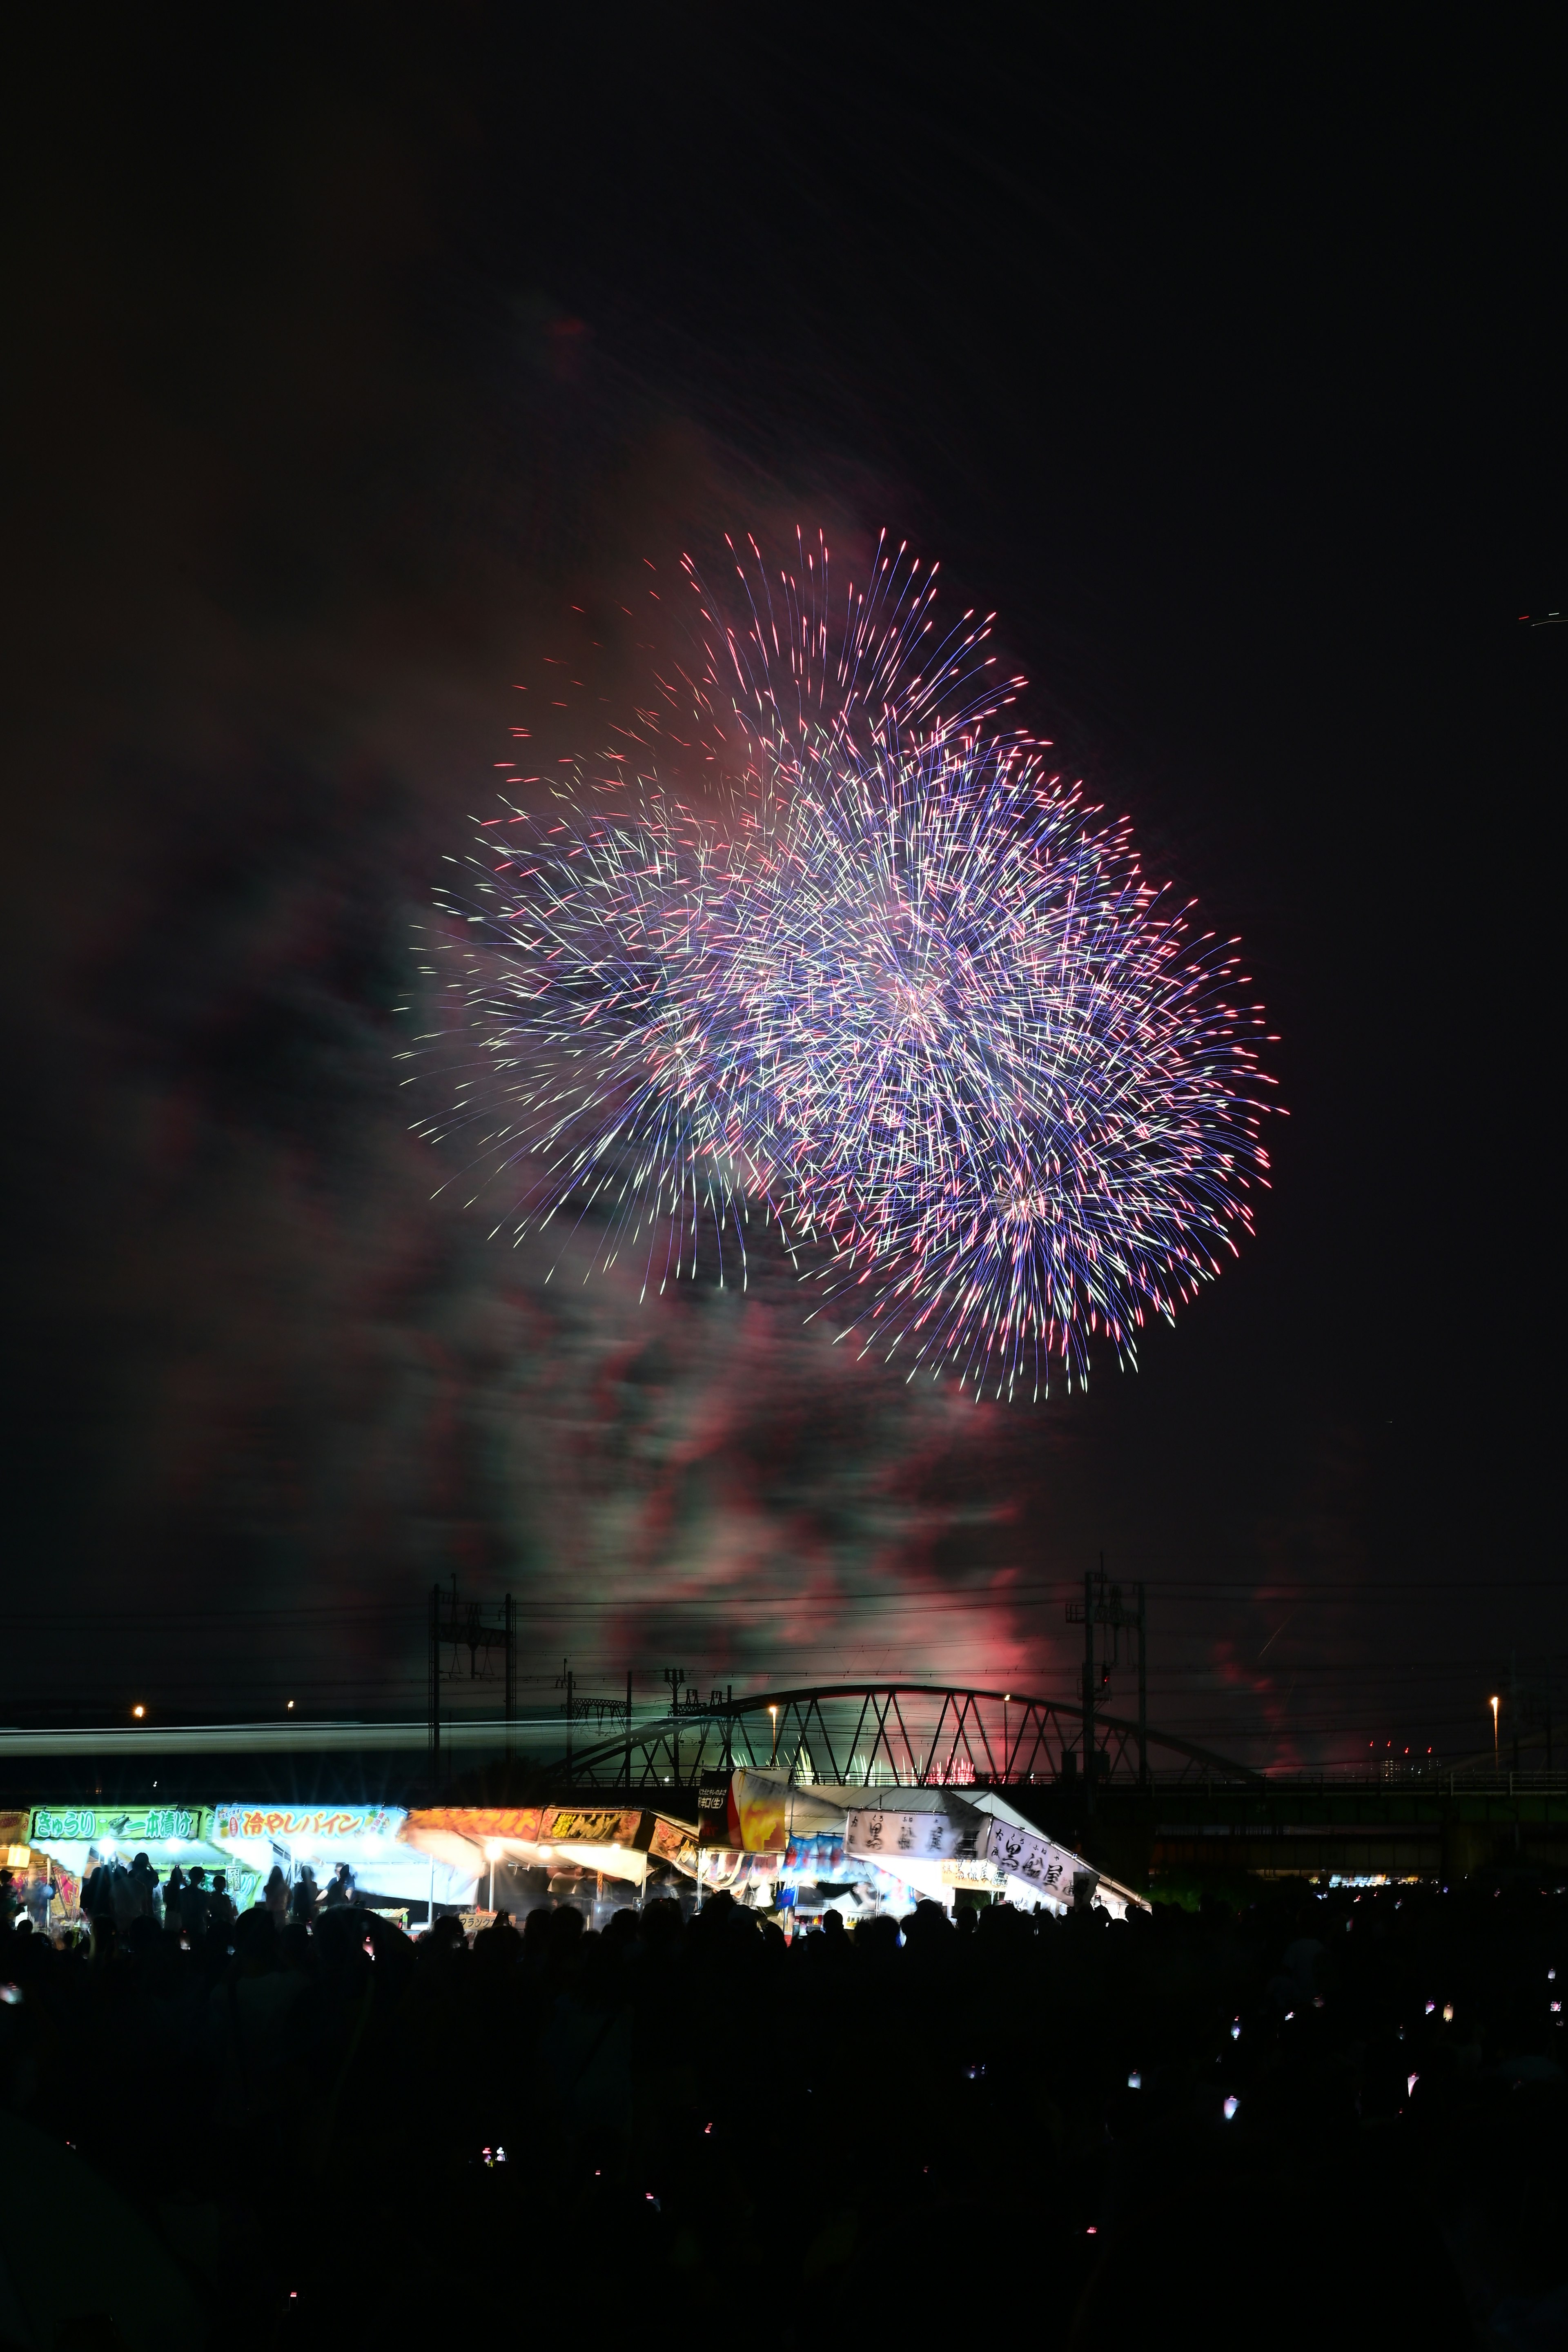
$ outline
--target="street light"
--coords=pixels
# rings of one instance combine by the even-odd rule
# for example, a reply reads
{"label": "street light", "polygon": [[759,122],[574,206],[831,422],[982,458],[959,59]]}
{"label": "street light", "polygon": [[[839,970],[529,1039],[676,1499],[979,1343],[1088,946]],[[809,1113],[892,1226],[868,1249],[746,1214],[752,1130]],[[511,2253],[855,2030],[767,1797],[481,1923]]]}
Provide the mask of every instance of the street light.
{"label": "street light", "polygon": [[777,1734],[777,1726],[778,1709],[776,1705],[770,1705],[768,1711],[772,1719],[772,1743],[771,1764],[776,1766]]}
{"label": "street light", "polygon": [[1499,1749],[1499,1717],[1500,1699],[1498,1696],[1493,1696],[1489,1701],[1494,1719],[1494,1774],[1500,1769]]}

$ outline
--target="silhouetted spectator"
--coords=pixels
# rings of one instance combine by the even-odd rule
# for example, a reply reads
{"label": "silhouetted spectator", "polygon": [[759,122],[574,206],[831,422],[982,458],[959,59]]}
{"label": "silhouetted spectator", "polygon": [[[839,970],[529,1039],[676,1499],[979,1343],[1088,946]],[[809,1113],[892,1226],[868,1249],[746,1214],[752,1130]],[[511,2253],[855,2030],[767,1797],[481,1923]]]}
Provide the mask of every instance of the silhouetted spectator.
{"label": "silhouetted spectator", "polygon": [[127,1874],[126,1902],[129,1918],[153,1918],[154,1910],[154,1898],[157,1887],[156,1874],[146,1853],[139,1852],[134,1857]]}
{"label": "silhouetted spectator", "polygon": [[185,1939],[194,1950],[205,1939],[209,1924],[211,1898],[206,1886],[205,1867],[195,1864],[188,1875],[180,1901],[181,1924]]}
{"label": "silhouetted spectator", "polygon": [[292,1921],[308,1926],[314,1919],[318,1906],[318,1893],[312,1866],[302,1864],[289,1904]]}
{"label": "silhouetted spectator", "polygon": [[82,1916],[95,1926],[100,1917],[107,1919],[112,1916],[113,1895],[110,1869],[96,1847],[89,1847],[89,1868],[81,1885],[79,1906]]}
{"label": "silhouetted spectator", "polygon": [[281,1927],[289,1914],[289,1889],[281,1867],[274,1864],[267,1881],[263,1894],[263,1903],[267,1913],[276,1927]]}
{"label": "silhouetted spectator", "polygon": [[227,1890],[226,1873],[219,1871],[215,1875],[208,1908],[208,1930],[226,1949],[231,1942],[237,1916],[235,1906]]}

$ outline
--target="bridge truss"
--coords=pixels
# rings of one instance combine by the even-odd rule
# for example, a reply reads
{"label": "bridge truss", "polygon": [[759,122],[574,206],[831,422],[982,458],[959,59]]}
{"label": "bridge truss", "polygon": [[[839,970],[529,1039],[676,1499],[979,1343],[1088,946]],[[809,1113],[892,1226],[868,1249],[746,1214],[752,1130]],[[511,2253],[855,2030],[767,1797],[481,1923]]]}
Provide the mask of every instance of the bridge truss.
{"label": "bridge truss", "polygon": [[[794,1784],[825,1782],[853,1786],[1081,1784],[1085,1709],[1071,1703],[1019,1694],[917,1685],[866,1684],[786,1690],[732,1701],[715,1689],[705,1703],[694,1690],[665,1718],[634,1727],[628,1719],[616,1738],[574,1749],[550,1769],[577,1787],[700,1787],[705,1775],[741,1768],[785,1769]],[[1093,1784],[1150,1780],[1149,1749],[1161,1751],[1160,1781],[1258,1784],[1262,1775],[1174,1735],[1091,1709]]]}

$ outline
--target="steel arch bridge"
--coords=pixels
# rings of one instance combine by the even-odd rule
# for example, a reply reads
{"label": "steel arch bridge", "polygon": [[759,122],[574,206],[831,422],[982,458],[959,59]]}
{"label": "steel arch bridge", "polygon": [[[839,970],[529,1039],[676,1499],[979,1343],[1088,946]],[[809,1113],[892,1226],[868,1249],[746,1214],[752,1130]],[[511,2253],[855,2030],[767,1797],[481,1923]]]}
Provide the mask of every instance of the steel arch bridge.
{"label": "steel arch bridge", "polygon": [[[796,1785],[822,1782],[853,1786],[1078,1783],[1084,1742],[1084,1710],[1079,1705],[1020,1694],[908,1684],[858,1684],[784,1690],[731,1701],[715,1689],[705,1704],[698,1693],[658,1722],[624,1725],[616,1736],[570,1748],[549,1770],[576,1787],[700,1787],[705,1775],[742,1768],[784,1768]],[[1158,1775],[1162,1781],[1261,1785],[1263,1775],[1181,1738],[1094,1709],[1095,1786],[1108,1780],[1148,1782],[1150,1748],[1174,1761]]]}

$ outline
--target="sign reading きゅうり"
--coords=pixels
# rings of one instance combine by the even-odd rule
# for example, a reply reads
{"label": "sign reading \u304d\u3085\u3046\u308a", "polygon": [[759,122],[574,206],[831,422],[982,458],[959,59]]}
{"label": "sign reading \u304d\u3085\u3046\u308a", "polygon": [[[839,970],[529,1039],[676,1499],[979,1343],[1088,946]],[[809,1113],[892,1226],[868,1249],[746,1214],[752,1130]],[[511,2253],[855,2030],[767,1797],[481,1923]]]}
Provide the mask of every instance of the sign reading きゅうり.
{"label": "sign reading \u304d\u3085\u3046\u308a", "polygon": [[193,1842],[207,1834],[201,1809],[174,1806],[39,1806],[31,1814],[31,1843],[41,1845],[51,1843],[100,1844],[110,1839],[118,1846],[134,1849],[174,1841]]}

